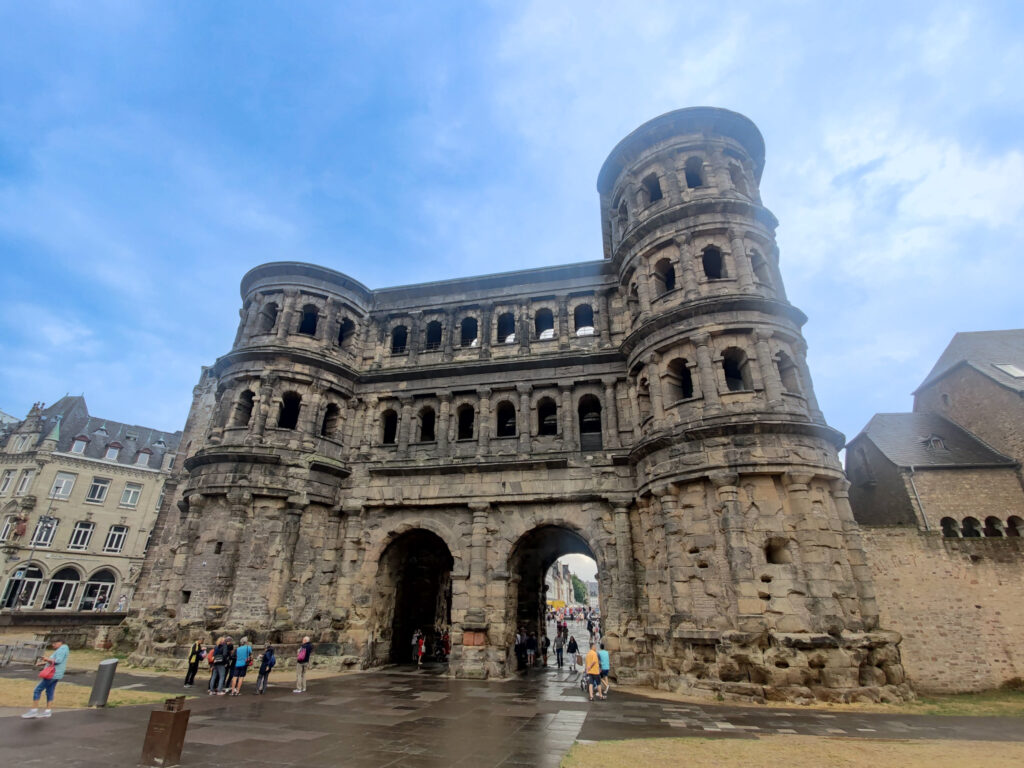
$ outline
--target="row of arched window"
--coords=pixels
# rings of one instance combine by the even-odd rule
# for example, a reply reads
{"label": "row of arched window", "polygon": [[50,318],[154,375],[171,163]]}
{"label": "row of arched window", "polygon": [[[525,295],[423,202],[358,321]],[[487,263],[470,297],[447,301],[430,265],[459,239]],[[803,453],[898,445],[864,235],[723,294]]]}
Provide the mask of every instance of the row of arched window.
{"label": "row of arched window", "polygon": [[[552,310],[546,307],[536,310],[533,321],[534,340],[548,340],[556,337],[555,318]],[[595,335],[593,307],[588,304],[578,304],[573,311],[573,330],[578,337]],[[516,315],[512,312],[505,312],[497,316],[495,327],[495,344],[516,344]],[[480,346],[480,333],[479,322],[476,317],[464,317],[459,324],[458,345],[465,348]],[[424,327],[422,348],[427,351],[433,351],[441,348],[443,341],[443,326],[440,320],[432,320]],[[393,355],[402,354],[408,351],[410,334],[408,326],[400,323],[391,329],[390,350]]]}
{"label": "row of arched window", "polygon": [[54,573],[39,600],[43,577],[42,569],[34,565],[18,566],[6,583],[0,601],[0,608],[12,608],[52,610],[76,610],[88,611],[110,608],[116,579],[115,575],[109,568],[102,568],[91,575],[85,581],[75,566],[64,566]]}
{"label": "row of arched window", "polygon": [[959,523],[952,517],[943,517],[940,522],[943,536],[947,538],[984,538],[1020,537],[1024,536],[1024,519],[1018,516],[1010,516],[1004,524],[1002,520],[994,516],[985,517],[984,524],[975,517],[967,516]]}
{"label": "row of arched window", "polygon": [[[280,313],[280,308],[277,302],[272,301],[265,304],[260,308],[256,321],[254,333],[259,334],[267,334],[276,331]],[[301,335],[316,336],[320,321],[320,309],[314,304],[308,303],[303,306],[299,315],[295,332]],[[354,339],[356,328],[355,322],[350,317],[343,317],[340,322],[337,336],[335,343],[344,349],[348,349]]]}

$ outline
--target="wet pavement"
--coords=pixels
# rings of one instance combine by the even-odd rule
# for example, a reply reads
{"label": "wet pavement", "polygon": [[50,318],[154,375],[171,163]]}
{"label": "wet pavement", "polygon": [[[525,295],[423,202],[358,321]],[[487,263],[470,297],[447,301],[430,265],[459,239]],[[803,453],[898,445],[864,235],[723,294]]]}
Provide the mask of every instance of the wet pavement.
{"label": "wet pavement", "polygon": [[[687,704],[645,698],[612,690],[608,701],[589,703],[578,685],[578,675],[552,669],[532,671],[528,678],[502,682],[457,681],[435,674],[438,670],[393,669],[310,681],[307,694],[293,694],[288,673],[274,673],[266,696],[216,697],[201,696],[188,702],[191,713],[182,766],[383,766],[473,766],[477,768],[524,766],[557,766],[573,741],[674,736],[753,738],[762,734],[809,734],[834,737],[1024,741],[1024,724],[1016,718],[962,718]],[[127,766],[137,764],[150,709],[146,706],[98,710],[59,711],[50,720],[23,720],[17,716],[0,717],[0,748],[4,764],[23,766]],[[115,686],[136,685],[135,680],[150,680],[138,687],[181,693],[180,683],[164,678],[137,678],[119,675]]]}

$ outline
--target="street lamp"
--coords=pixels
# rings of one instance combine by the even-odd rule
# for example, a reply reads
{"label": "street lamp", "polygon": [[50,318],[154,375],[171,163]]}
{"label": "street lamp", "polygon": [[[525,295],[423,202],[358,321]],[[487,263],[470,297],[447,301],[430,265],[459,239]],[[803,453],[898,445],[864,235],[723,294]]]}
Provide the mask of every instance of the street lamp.
{"label": "street lamp", "polygon": [[39,517],[36,529],[33,533],[31,544],[30,555],[18,587],[17,593],[15,597],[14,611],[20,610],[22,594],[27,580],[28,570],[33,564],[37,542],[41,533],[48,530],[56,523],[58,519],[48,514],[44,514]]}

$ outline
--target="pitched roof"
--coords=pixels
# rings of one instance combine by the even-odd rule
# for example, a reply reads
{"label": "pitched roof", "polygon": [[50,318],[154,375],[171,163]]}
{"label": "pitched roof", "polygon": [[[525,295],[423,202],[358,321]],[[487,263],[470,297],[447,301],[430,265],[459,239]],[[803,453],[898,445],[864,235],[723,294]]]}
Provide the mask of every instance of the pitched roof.
{"label": "pitched roof", "polygon": [[[922,468],[929,467],[1016,466],[1015,460],[998,452],[958,425],[936,414],[930,413],[876,413],[859,435],[850,441],[851,445],[863,438],[869,439],[896,466]],[[933,443],[932,437],[940,438],[941,445]]]}
{"label": "pitched roof", "polygon": [[956,333],[929,374],[915,392],[932,383],[960,364],[966,364],[998,383],[1017,392],[1024,392],[1024,377],[1018,376],[996,366],[1011,365],[1024,372],[1024,328],[998,331],[964,332]]}

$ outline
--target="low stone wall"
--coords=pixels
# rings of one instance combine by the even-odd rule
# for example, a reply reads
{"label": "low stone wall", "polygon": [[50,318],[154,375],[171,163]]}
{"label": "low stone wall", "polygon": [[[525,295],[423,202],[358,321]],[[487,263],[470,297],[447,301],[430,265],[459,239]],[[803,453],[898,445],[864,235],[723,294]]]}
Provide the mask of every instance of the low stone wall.
{"label": "low stone wall", "polygon": [[30,633],[40,640],[50,641],[56,637],[62,638],[71,649],[91,648],[105,650],[114,646],[120,633],[119,627],[132,614],[126,613],[70,612],[64,613],[48,611],[13,611],[0,613],[0,632],[9,633]]}

